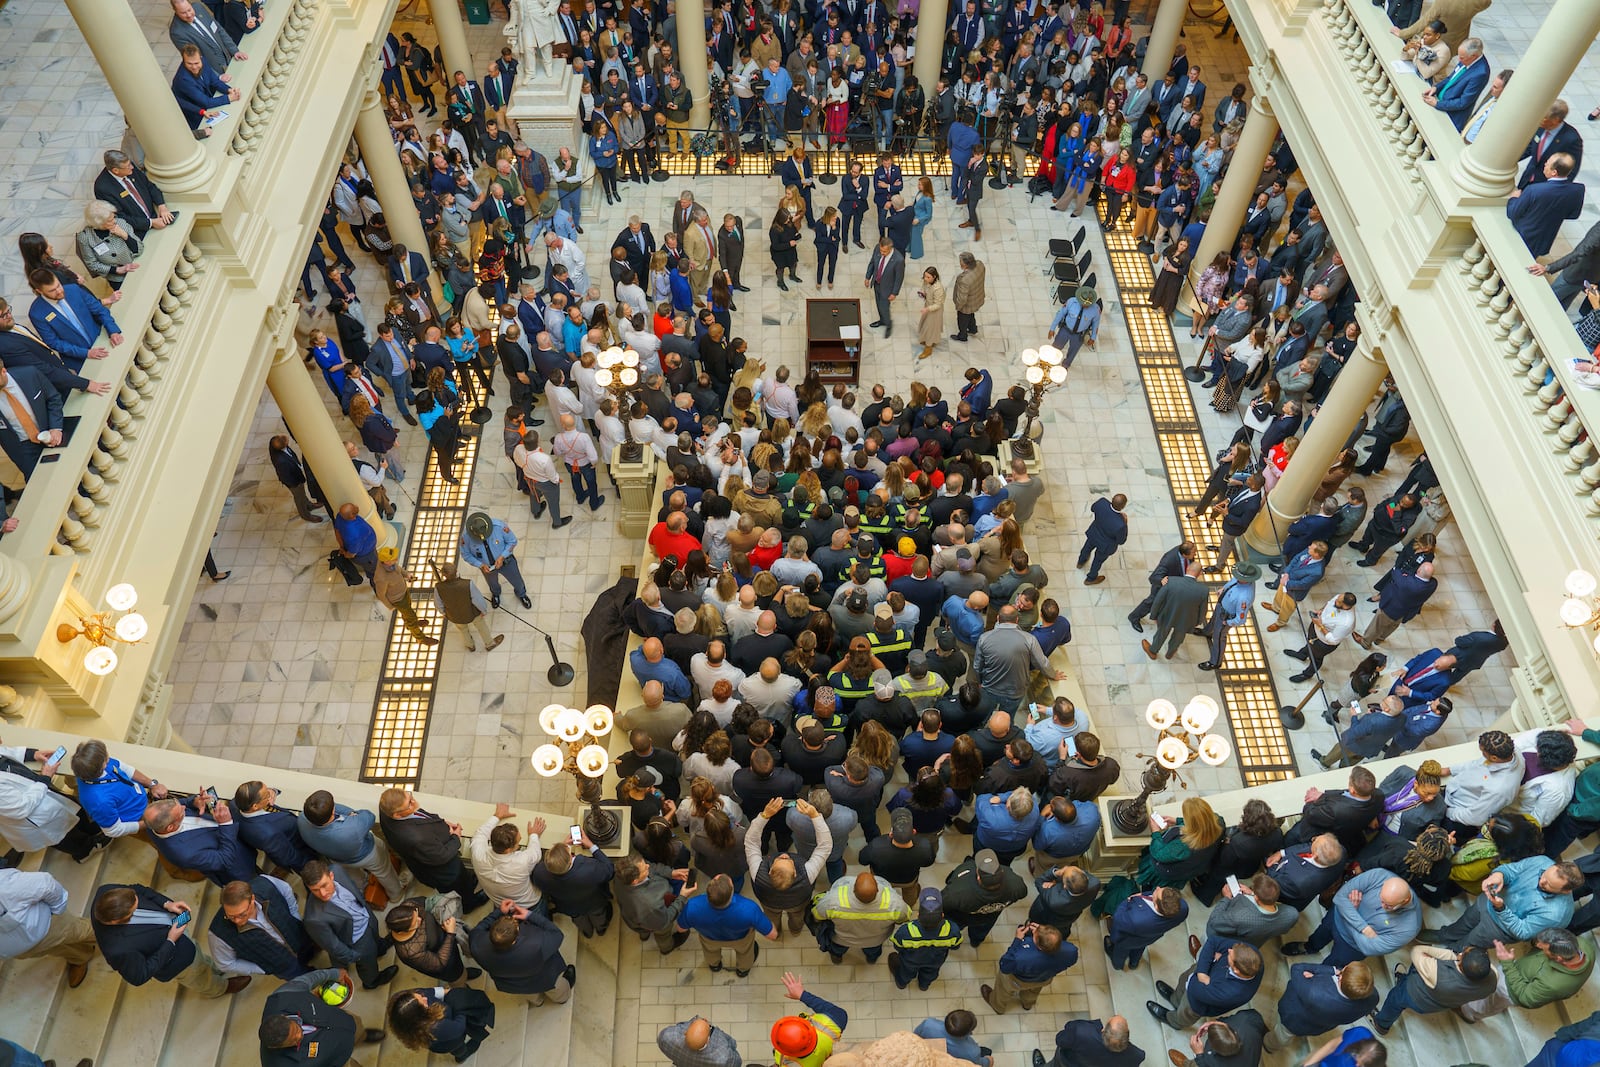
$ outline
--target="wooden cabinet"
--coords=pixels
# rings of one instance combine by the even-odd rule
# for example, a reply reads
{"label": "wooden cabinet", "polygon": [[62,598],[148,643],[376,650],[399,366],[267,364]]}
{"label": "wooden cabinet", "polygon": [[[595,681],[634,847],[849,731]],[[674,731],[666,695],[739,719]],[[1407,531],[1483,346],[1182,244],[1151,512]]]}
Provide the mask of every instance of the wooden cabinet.
{"label": "wooden cabinet", "polygon": [[809,374],[814,371],[823,384],[843,383],[852,385],[859,384],[859,373],[862,326],[860,299],[818,299],[806,300],[806,369]]}

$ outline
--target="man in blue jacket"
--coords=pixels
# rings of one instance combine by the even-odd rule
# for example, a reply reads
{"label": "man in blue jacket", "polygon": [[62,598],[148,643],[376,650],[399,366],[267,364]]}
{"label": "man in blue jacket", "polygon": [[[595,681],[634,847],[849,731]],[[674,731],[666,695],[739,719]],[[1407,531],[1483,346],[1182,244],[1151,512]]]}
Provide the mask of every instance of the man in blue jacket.
{"label": "man in blue jacket", "polygon": [[1432,648],[1412,657],[1399,672],[1389,694],[1401,697],[1408,709],[1431,701],[1444,694],[1453,683],[1457,661],[1455,655]]}
{"label": "man in blue jacket", "polygon": [[1391,573],[1390,581],[1382,589],[1377,609],[1366,633],[1357,632],[1351,636],[1363,649],[1370,649],[1376,644],[1380,644],[1402,624],[1415,617],[1437,589],[1438,583],[1434,576],[1433,562],[1423,562],[1412,574],[1396,571]]}
{"label": "man in blue jacket", "polygon": [[1545,180],[1512,192],[1507,204],[1507,216],[1533,256],[1538,257],[1548,254],[1564,220],[1579,218],[1584,204],[1585,186],[1570,179],[1574,164],[1571,155],[1558,153],[1545,162],[1543,169]]}
{"label": "man in blue jacket", "polygon": [[192,811],[173,799],[155,800],[147,807],[143,816],[144,825],[154,838],[157,851],[177,867],[200,872],[219,887],[237,880],[248,881],[258,873],[254,851],[240,841],[239,830],[228,804],[219,800],[213,801],[208,793],[202,792],[191,799]]}
{"label": "man in blue jacket", "polygon": [[278,792],[260,781],[248,781],[237,787],[233,803],[233,813],[239,825],[240,839],[247,847],[261,851],[274,866],[297,870],[317,856],[300,837],[295,813],[277,806]]}
{"label": "man in blue jacket", "polygon": [[368,810],[355,810],[336,802],[328,790],[318,790],[307,797],[298,816],[297,829],[302,840],[320,855],[345,867],[371,874],[379,881],[391,901],[400,900],[405,884],[396,872],[387,845],[379,842],[372,831],[377,822],[376,814]]}
{"label": "man in blue jacket", "polygon": [[1169,887],[1160,887],[1149,893],[1135,894],[1124,901],[1112,915],[1108,933],[1102,941],[1111,966],[1121,970],[1131,970],[1139,964],[1145,949],[1156,943],[1168,931],[1184,924],[1189,906],[1177,890]]}
{"label": "man in blue jacket", "polygon": [[1365,961],[1355,961],[1340,967],[1324,964],[1292,964],[1286,988],[1279,1001],[1277,1025],[1266,1035],[1264,1046],[1267,1051],[1278,1052],[1301,1037],[1313,1037],[1357,1021],[1377,1009],[1380,999],[1374,987],[1371,969]]}
{"label": "man in blue jacket", "polygon": [[1392,758],[1414,750],[1441,727],[1453,709],[1453,702],[1447,696],[1438,698],[1424,705],[1408,708],[1398,734],[1384,747],[1383,758]]}
{"label": "man in blue jacket", "polygon": [[197,138],[210,137],[211,130],[201,126],[209,111],[215,110],[239,99],[239,91],[225,84],[216,73],[206,66],[197,45],[184,45],[181,51],[182,62],[172,81],[172,90],[182,113]]}
{"label": "man in blue jacket", "polygon": [[1478,37],[1469,37],[1457,48],[1457,67],[1446,80],[1436,88],[1431,88],[1424,93],[1424,100],[1436,109],[1447,115],[1457,131],[1463,130],[1474,109],[1477,99],[1490,78],[1490,65],[1483,54],[1484,44]]}
{"label": "man in blue jacket", "polygon": [[1338,967],[1373,956],[1384,956],[1409,944],[1422,928],[1420,906],[1406,881],[1381,867],[1364,871],[1340,887],[1320,924],[1307,941],[1286,943],[1281,947],[1285,956],[1307,954],[1327,947],[1331,949],[1323,964]]}
{"label": "man in blue jacket", "polygon": [[1018,926],[1015,938],[999,962],[995,984],[979,986],[983,999],[998,1014],[1004,1014],[1012,1006],[1019,1005],[1026,1011],[1032,1011],[1041,992],[1055,976],[1067,970],[1077,962],[1078,950],[1053,926],[1027,922]]}
{"label": "man in blue jacket", "polygon": [[1313,749],[1312,755],[1325,767],[1351,766],[1364,760],[1374,758],[1398,735],[1406,722],[1406,705],[1401,697],[1390,695],[1377,705],[1371,705],[1366,712],[1354,716],[1337,744],[1325,754]]}
{"label": "man in blue jacket", "polygon": [[[1293,559],[1315,541],[1330,541],[1337,527],[1336,516],[1340,506],[1336,498],[1330,497],[1324,500],[1318,513],[1304,515],[1289,525],[1282,547],[1285,560]],[[1281,570],[1281,566],[1275,566],[1273,570]]]}
{"label": "man in blue jacket", "polygon": [[1128,504],[1126,495],[1119,493],[1108,499],[1104,497],[1098,498],[1091,506],[1092,519],[1076,564],[1079,569],[1089,566],[1085,580],[1085,585],[1095,585],[1106,580],[1099,570],[1127,539],[1128,523],[1124,510]]}
{"label": "man in blue jacket", "polygon": [[103,328],[114,346],[123,341],[123,333],[105,306],[86,289],[77,284],[65,285],[51,271],[40,269],[30,273],[29,282],[35,297],[29,309],[29,319],[40,339],[57,351],[72,369],[80,371],[86,359],[104,359],[110,352],[96,343]]}
{"label": "man in blue jacket", "polygon": [[1175,1006],[1170,1009],[1154,1001],[1147,1001],[1147,1010],[1159,1021],[1175,1029],[1187,1030],[1202,1018],[1221,1016],[1249,1003],[1261,984],[1262,961],[1258,950],[1247,942],[1209,937],[1202,945],[1193,967],[1184,973],[1174,987],[1158,980],[1156,985],[1157,992]]}

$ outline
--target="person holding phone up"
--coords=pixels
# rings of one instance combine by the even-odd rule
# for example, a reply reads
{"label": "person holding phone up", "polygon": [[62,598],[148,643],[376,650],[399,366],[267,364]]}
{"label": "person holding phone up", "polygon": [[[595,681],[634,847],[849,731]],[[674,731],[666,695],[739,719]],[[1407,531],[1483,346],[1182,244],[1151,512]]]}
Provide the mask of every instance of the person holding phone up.
{"label": "person holding phone up", "polygon": [[[65,749],[52,751],[0,744],[0,835],[17,853],[7,857],[13,867],[21,858],[21,853],[54,847],[80,861],[90,855],[94,849],[108,841],[82,809],[71,799],[52,790],[48,783],[66,757]],[[37,772],[28,767],[29,763],[41,763],[41,770]]]}
{"label": "person holding phone up", "polygon": [[248,986],[252,977],[244,975],[226,979],[218,973],[211,958],[185,934],[193,913],[189,904],[172,899],[144,885],[107,884],[99,888],[90,912],[95,938],[108,965],[131,985],[140,986],[152,980],[163,982],[175,981],[210,999],[236,993]]}

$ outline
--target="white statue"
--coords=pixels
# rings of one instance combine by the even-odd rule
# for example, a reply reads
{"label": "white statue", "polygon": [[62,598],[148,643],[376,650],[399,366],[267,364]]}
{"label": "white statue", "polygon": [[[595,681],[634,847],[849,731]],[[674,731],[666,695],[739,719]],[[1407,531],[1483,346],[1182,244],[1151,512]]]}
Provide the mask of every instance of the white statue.
{"label": "white statue", "polygon": [[541,70],[557,70],[558,64],[552,52],[553,46],[562,39],[556,16],[560,0],[516,0],[513,18],[506,28],[506,35],[517,37],[522,61],[529,65],[530,74],[535,61]]}

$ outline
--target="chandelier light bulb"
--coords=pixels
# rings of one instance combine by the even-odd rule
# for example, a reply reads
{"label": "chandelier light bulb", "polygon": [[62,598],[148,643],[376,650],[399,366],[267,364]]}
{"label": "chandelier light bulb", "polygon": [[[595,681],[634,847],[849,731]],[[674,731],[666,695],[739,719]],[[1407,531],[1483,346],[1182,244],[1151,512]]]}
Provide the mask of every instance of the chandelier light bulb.
{"label": "chandelier light bulb", "polygon": [[1027,367],[1025,371],[1025,377],[1030,385],[1038,385],[1045,379],[1045,372],[1039,365],[1035,364]]}
{"label": "chandelier light bulb", "polygon": [[1157,747],[1156,756],[1157,761],[1160,765],[1168,770],[1174,771],[1183,767],[1188,761],[1189,750],[1183,741],[1178,738],[1169,735],[1162,738]]}
{"label": "chandelier light bulb", "polygon": [[105,598],[107,604],[113,611],[127,611],[132,609],[137,602],[138,597],[135,587],[128,583],[120,583],[107,590]]}
{"label": "chandelier light bulb", "polygon": [[560,714],[565,710],[564,704],[552,703],[544,707],[539,713],[538,722],[542,731],[548,735],[555,736],[558,732],[558,722]]}
{"label": "chandelier light bulb", "polygon": [[1593,614],[1587,603],[1581,599],[1569,598],[1562,601],[1560,609],[1560,616],[1564,624],[1570,628],[1581,627],[1589,621]]}
{"label": "chandelier light bulb", "polygon": [[1600,654],[1600,635],[1597,635],[1593,643],[1593,646],[1597,654]]}
{"label": "chandelier light bulb", "polygon": [[142,614],[135,612],[130,612],[117,622],[115,629],[118,639],[128,643],[134,643],[143,639],[149,632],[148,622]]}
{"label": "chandelier light bulb", "polygon": [[1207,733],[1216,721],[1219,714],[1219,709],[1214,699],[1204,695],[1196,695],[1185,708],[1181,720],[1186,731],[1197,736]]}
{"label": "chandelier light bulb", "polygon": [[1021,360],[1025,367],[1032,367],[1037,365],[1040,361],[1040,352],[1035,349],[1029,348],[1023,350],[1021,354]]}
{"label": "chandelier light bulb", "polygon": [[597,359],[600,366],[606,368],[614,367],[619,361],[620,354],[618,348],[612,347],[604,350],[599,353]]}
{"label": "chandelier light bulb", "polygon": [[621,359],[623,365],[629,367],[637,367],[640,362],[640,357],[637,351],[630,348],[622,350]]}
{"label": "chandelier light bulb", "polygon": [[601,388],[609,388],[613,380],[613,375],[611,370],[605,367],[599,367],[595,373],[595,381],[597,386]]}
{"label": "chandelier light bulb", "polygon": [[595,738],[601,738],[606,736],[612,731],[614,724],[614,718],[612,710],[604,705],[598,704],[589,707],[585,713],[585,724],[587,732]]}
{"label": "chandelier light bulb", "polygon": [[609,754],[605,748],[597,744],[592,744],[583,748],[577,755],[576,760],[579,771],[585,776],[591,778],[599,778],[603,776],[609,764]]}
{"label": "chandelier light bulb", "polygon": [[1155,730],[1163,732],[1173,725],[1177,721],[1178,713],[1176,706],[1170,701],[1163,698],[1158,698],[1151,701],[1147,707],[1146,718],[1148,725]]}
{"label": "chandelier light bulb", "polygon": [[1228,741],[1223,736],[1216,734],[1209,734],[1202,738],[1198,747],[1200,759],[1211,766],[1220,766],[1228,759],[1231,753],[1231,747]]}
{"label": "chandelier light bulb", "polygon": [[1061,385],[1066,381],[1067,375],[1066,368],[1058,364],[1052,365],[1049,371],[1049,380],[1054,385]]}
{"label": "chandelier light bulb", "polygon": [[580,741],[586,733],[585,724],[585,718],[583,712],[572,708],[564,708],[557,718],[557,726],[556,735],[566,742],[573,743]]}
{"label": "chandelier light bulb", "polygon": [[1064,356],[1061,350],[1052,345],[1041,346],[1039,353],[1040,360],[1047,365],[1054,366],[1061,364],[1063,360]]}
{"label": "chandelier light bulb", "polygon": [[530,758],[531,764],[536,773],[543,777],[552,777],[560,773],[563,767],[564,757],[561,749],[552,744],[544,744],[535,749]]}
{"label": "chandelier light bulb", "polygon": [[1570,572],[1567,576],[1564,583],[1567,593],[1574,597],[1584,598],[1592,595],[1600,584],[1594,575],[1582,569],[1577,569]]}
{"label": "chandelier light bulb", "polygon": [[108,647],[100,646],[89,650],[84,657],[83,664],[86,670],[97,676],[105,676],[112,672],[118,664],[118,658],[115,652]]}

